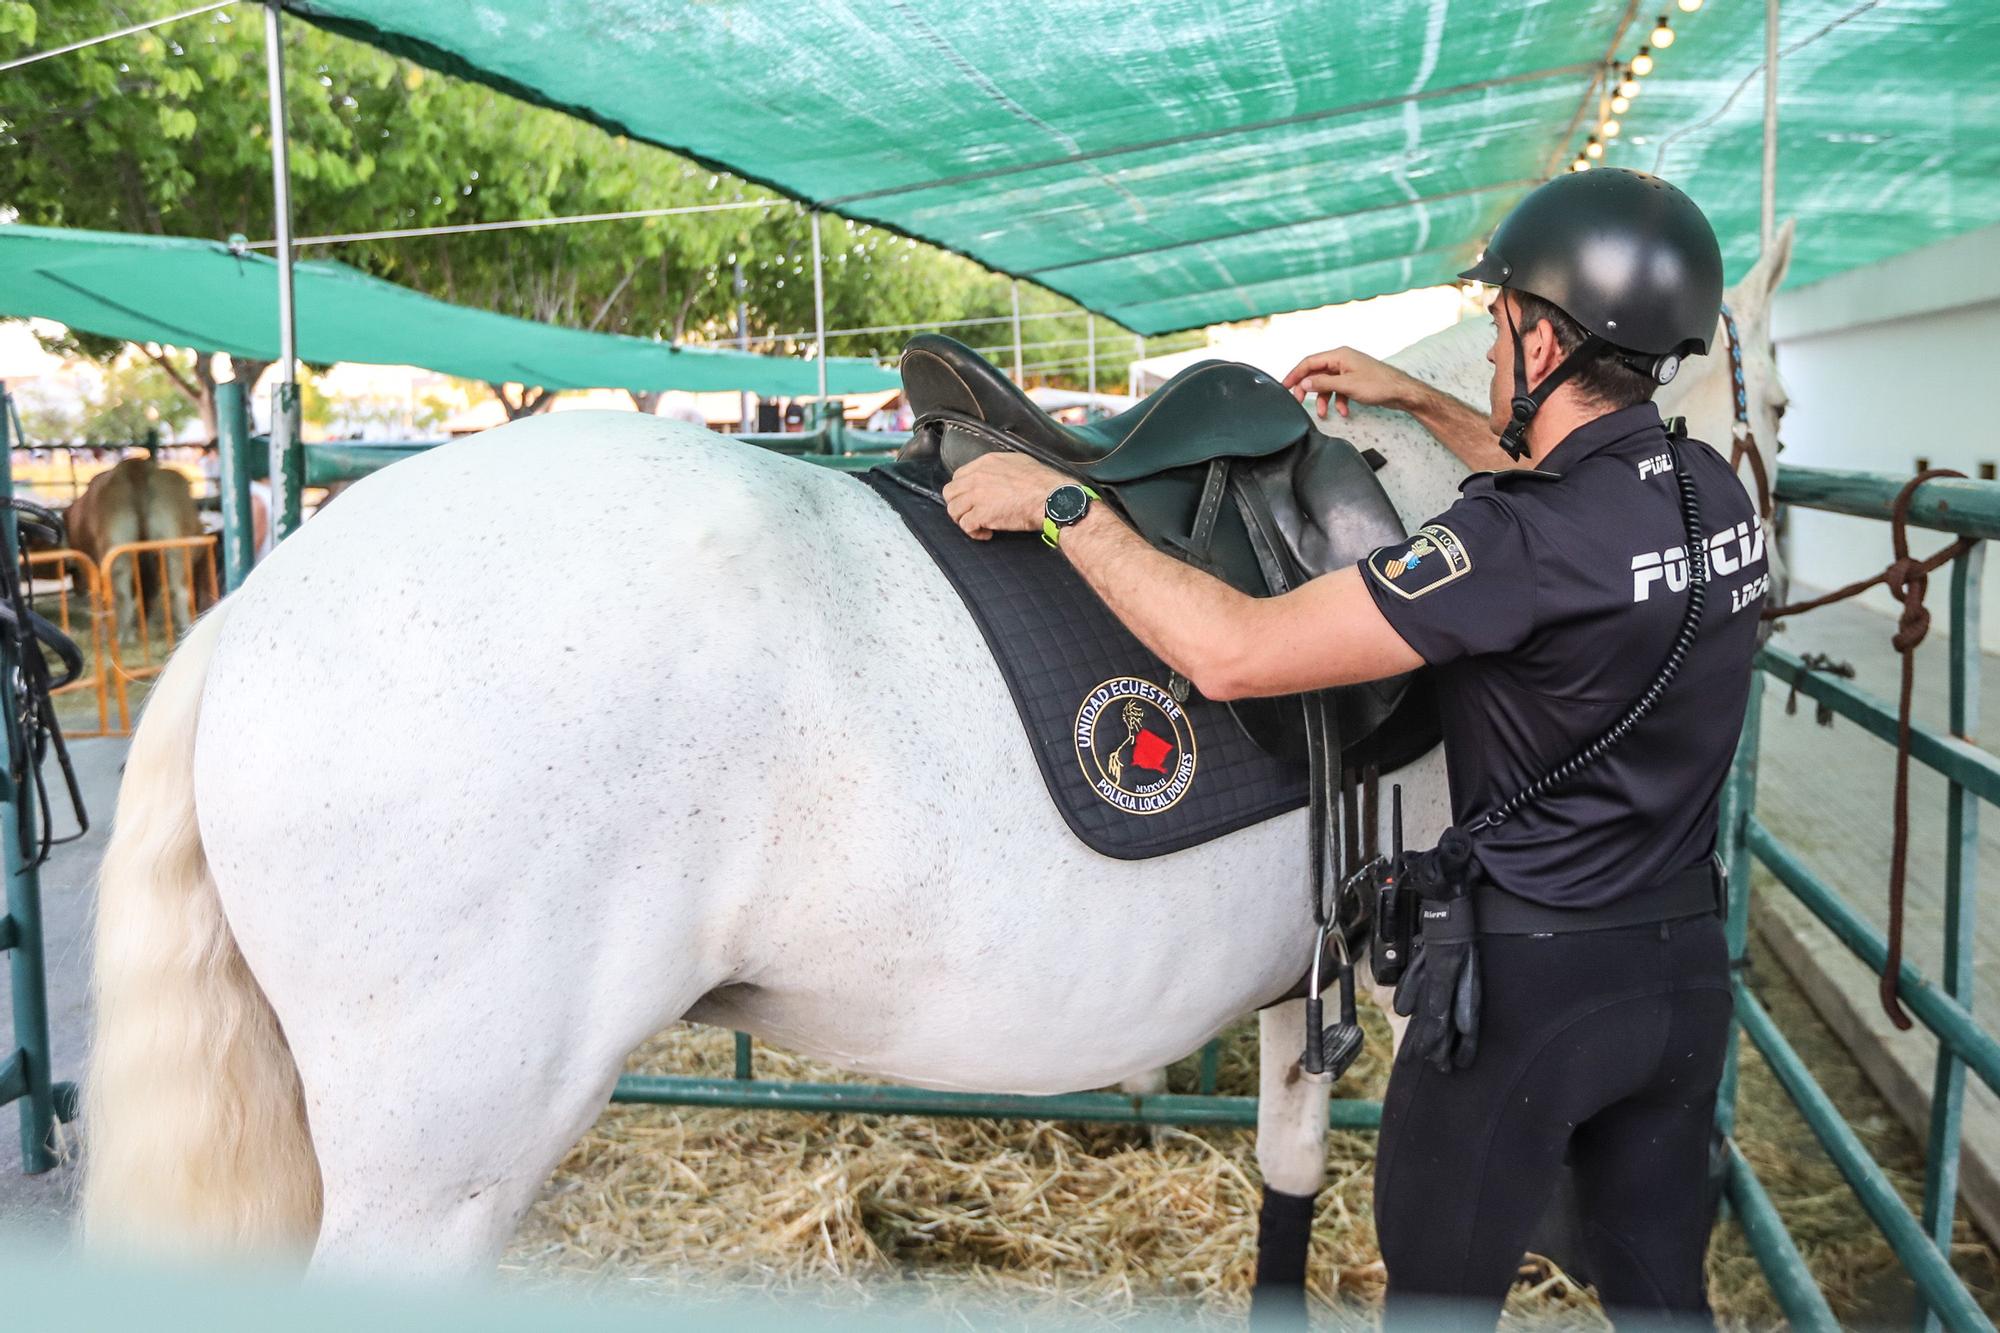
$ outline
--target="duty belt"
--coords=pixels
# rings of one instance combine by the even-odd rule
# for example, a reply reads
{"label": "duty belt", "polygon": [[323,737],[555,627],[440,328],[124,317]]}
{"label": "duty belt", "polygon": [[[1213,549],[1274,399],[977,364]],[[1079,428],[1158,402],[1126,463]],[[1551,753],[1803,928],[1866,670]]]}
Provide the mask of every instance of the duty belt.
{"label": "duty belt", "polygon": [[1512,936],[1580,933],[1638,926],[1721,912],[1725,891],[1718,863],[1711,857],[1675,873],[1659,884],[1599,906],[1587,908],[1562,908],[1532,901],[1491,884],[1481,877],[1472,885],[1479,934]]}

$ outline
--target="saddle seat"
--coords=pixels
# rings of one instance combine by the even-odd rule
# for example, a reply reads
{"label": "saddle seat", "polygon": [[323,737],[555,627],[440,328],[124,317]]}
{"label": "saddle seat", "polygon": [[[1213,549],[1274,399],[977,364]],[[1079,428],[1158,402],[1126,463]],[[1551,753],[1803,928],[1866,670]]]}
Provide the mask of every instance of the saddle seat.
{"label": "saddle seat", "polygon": [[1016,439],[1024,450],[1089,480],[1116,484],[1222,458],[1263,458],[1298,445],[1313,428],[1299,404],[1270,376],[1245,364],[1211,360],[1189,366],[1127,412],[1075,428],[1052,419],[990,363],[964,345],[942,335],[919,335],[906,346],[900,368],[913,412],[961,414]]}
{"label": "saddle seat", "polygon": [[[972,349],[946,336],[927,334],[911,339],[900,361],[906,396],[915,417],[912,438],[894,465],[906,482],[933,492],[970,459],[995,449],[1016,449],[1093,486],[1151,543],[1255,596],[1278,595],[1401,539],[1406,533],[1368,458],[1346,441],[1320,433],[1302,406],[1272,377],[1247,365],[1207,360],[1185,369],[1132,410],[1085,427],[1069,427],[1055,421]],[[1341,748],[1352,763],[1379,763],[1385,771],[1428,751],[1437,738],[1434,702],[1406,676],[1285,699],[1237,701],[1229,705],[1241,727],[1268,752],[1303,760],[1308,698],[1329,704]]]}

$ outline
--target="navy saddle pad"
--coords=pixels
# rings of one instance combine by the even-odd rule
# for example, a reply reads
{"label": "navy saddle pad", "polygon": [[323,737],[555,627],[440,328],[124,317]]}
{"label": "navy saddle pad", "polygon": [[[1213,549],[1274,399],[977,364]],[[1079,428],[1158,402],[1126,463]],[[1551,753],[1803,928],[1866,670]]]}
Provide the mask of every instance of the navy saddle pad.
{"label": "navy saddle pad", "polygon": [[1167,668],[1116,619],[1063,557],[1034,534],[1000,534],[983,543],[965,536],[933,495],[883,467],[861,476],[900,516],[960,595],[1000,669],[1029,739],[1050,797],[1075,835],[1096,852],[1122,859],[1140,859],[1182,850],[1304,806],[1307,798],[1307,770],[1272,757],[1248,738],[1226,707],[1191,693],[1183,704],[1169,693]]}

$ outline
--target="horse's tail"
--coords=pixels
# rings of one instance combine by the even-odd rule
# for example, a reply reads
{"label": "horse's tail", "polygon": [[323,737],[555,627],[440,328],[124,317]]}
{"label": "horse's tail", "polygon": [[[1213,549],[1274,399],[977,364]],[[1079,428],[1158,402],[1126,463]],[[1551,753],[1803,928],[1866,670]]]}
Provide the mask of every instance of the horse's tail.
{"label": "horse's tail", "polygon": [[88,1241],[196,1251],[309,1248],[320,1217],[320,1181],[296,1066],[276,1016],[245,963],[226,920],[198,829],[192,777],[195,740],[203,689],[228,607],[225,603],[194,625],[151,692],[127,758],[113,831],[102,863],[96,936],[94,1052],[87,1087],[83,1231]]}

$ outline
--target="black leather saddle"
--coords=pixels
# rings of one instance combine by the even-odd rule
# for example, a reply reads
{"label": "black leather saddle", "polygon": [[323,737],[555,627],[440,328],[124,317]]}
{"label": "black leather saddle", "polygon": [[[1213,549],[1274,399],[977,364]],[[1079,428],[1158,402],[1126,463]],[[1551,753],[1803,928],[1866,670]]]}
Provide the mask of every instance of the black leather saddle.
{"label": "black leather saddle", "polygon": [[[927,472],[937,486],[972,458],[995,449],[1015,449],[1087,482],[1115,506],[1150,542],[1256,596],[1277,595],[1404,538],[1405,529],[1364,455],[1346,441],[1320,434],[1301,405],[1273,377],[1243,364],[1209,360],[1192,365],[1124,414],[1080,428],[1053,420],[975,351],[946,336],[925,334],[908,342],[900,363],[905,392],[915,417],[912,439],[898,458],[899,471],[921,485]],[[1427,751],[1437,740],[1435,709],[1427,688],[1414,689],[1408,676],[1285,699],[1236,701],[1230,705],[1240,725],[1267,751],[1303,762],[1313,706],[1327,706],[1328,741],[1349,763],[1394,768]]]}

